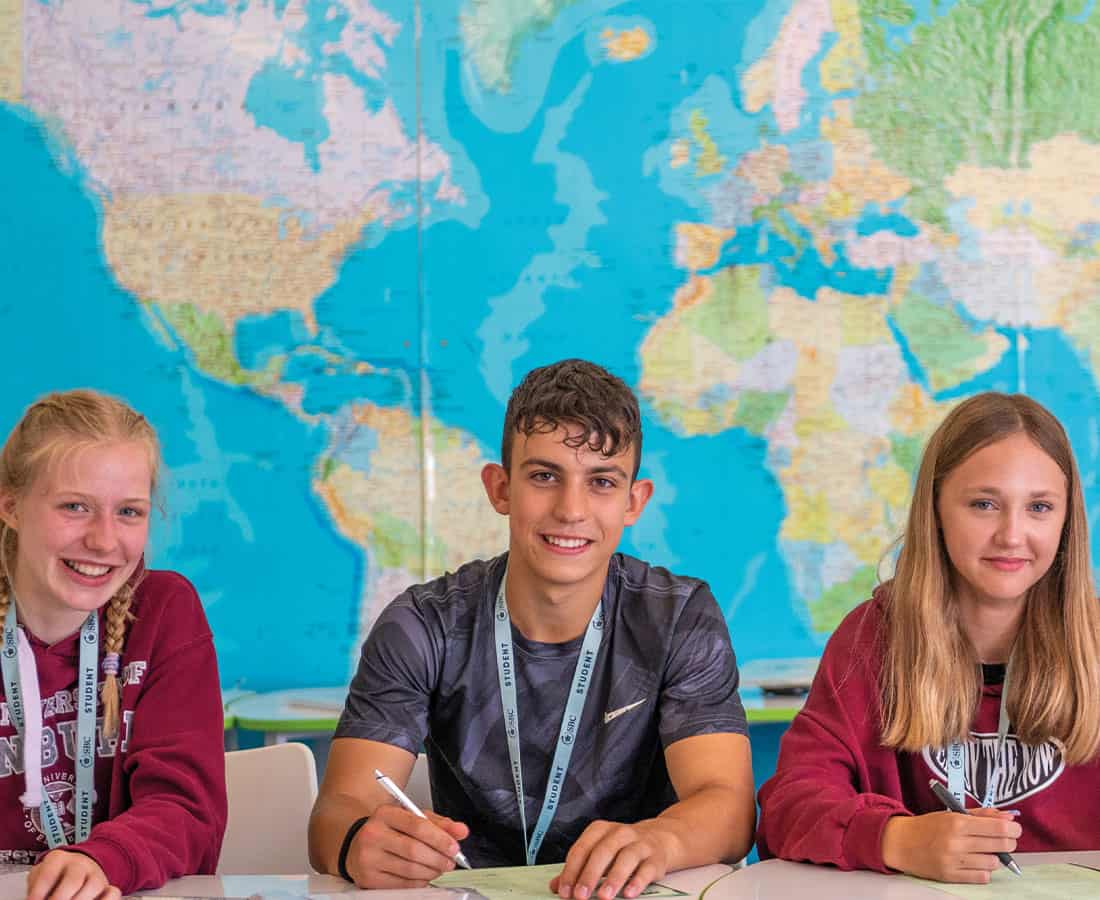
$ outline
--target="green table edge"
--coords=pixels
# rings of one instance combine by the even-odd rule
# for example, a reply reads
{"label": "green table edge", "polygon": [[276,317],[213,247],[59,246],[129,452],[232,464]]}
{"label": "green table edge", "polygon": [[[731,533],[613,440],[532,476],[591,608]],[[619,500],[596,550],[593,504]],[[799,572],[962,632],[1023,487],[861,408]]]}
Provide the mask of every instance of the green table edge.
{"label": "green table edge", "polygon": [[298,733],[313,732],[322,733],[335,731],[339,718],[304,718],[282,719],[250,718],[238,716],[235,721],[236,727],[248,730],[271,733]]}
{"label": "green table edge", "polygon": [[750,724],[776,723],[792,721],[799,711],[800,707],[791,707],[787,708],[746,708],[746,720]]}

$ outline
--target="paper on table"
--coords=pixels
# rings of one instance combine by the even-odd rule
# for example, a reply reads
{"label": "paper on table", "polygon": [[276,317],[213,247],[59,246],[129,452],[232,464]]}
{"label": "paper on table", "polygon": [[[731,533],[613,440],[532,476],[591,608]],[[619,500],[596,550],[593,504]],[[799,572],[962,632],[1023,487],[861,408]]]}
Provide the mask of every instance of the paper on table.
{"label": "paper on table", "polygon": [[[481,868],[470,870],[457,870],[447,873],[432,881],[433,886],[458,891],[462,890],[474,892],[490,900],[543,900],[555,896],[548,888],[549,883],[561,870],[561,864],[489,868]],[[688,896],[684,892],[658,884],[652,884],[640,895],[648,900]]]}
{"label": "paper on table", "polygon": [[904,876],[926,888],[931,888],[964,900],[1048,900],[1075,900],[1080,897],[1095,900],[1100,894],[1100,872],[1087,867],[1070,864],[1043,864],[1022,867],[1023,876],[1019,877],[1003,868],[993,872],[989,885],[947,884]]}

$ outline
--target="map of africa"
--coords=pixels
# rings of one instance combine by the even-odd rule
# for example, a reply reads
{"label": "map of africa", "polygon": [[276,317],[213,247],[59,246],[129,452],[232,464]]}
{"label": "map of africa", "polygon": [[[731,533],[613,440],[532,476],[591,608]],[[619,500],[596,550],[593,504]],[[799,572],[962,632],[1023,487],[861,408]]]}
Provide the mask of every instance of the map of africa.
{"label": "map of africa", "polygon": [[344,682],[376,611],[407,585],[506,547],[506,524],[485,502],[477,472],[497,456],[505,400],[526,370],[568,355],[606,364],[638,390],[645,418],[644,473],[657,481],[656,496],[622,549],[711,582],[742,660],[816,655],[840,616],[867,596],[884,553],[900,531],[921,443],[954,400],[984,389],[1026,390],[1065,422],[1080,459],[1093,520],[1097,512],[1100,240],[1100,13],[1093,0],[637,0],[0,0],[0,232],[7,389],[0,403],[5,433],[34,396],[83,384],[120,394],[148,414],[161,433],[168,470],[150,557],[195,581],[214,627],[224,684],[258,689]]}

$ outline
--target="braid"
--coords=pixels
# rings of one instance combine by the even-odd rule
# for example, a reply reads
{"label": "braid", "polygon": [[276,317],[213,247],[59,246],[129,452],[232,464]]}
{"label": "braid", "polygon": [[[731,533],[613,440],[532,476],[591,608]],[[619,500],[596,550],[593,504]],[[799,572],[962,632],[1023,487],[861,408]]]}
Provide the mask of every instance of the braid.
{"label": "braid", "polygon": [[126,625],[131,618],[130,608],[134,591],[130,584],[126,582],[109,601],[105,621],[106,640],[104,645],[105,655],[103,666],[105,676],[101,694],[103,709],[103,733],[107,736],[114,736],[118,733],[120,698],[121,689],[118,682],[118,657],[121,652],[125,636]]}
{"label": "braid", "polygon": [[16,532],[4,522],[0,522],[0,625],[7,614],[13,593],[10,574],[8,548],[11,539],[16,537]]}

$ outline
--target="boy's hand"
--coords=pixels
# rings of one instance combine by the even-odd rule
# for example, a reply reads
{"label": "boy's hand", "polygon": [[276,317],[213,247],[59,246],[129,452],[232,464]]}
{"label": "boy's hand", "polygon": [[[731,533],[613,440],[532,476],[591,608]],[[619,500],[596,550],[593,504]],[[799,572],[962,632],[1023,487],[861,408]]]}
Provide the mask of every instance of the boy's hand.
{"label": "boy's hand", "polygon": [[996,852],[1013,852],[1022,830],[1011,814],[994,809],[973,809],[966,815],[951,812],[938,812],[911,817],[897,816],[890,819],[883,831],[882,844],[883,860],[887,866],[916,876],[947,882],[988,884],[991,873],[1001,865]]}
{"label": "boy's hand", "polygon": [[106,875],[96,861],[80,852],[61,850],[55,850],[46,854],[39,863],[27,875],[27,900],[119,900],[121,892],[109,884]]}
{"label": "boy's hand", "polygon": [[674,839],[655,818],[630,825],[600,820],[591,822],[568,852],[562,872],[550,882],[550,890],[565,900],[589,900],[595,896],[599,900],[610,900],[622,892],[625,897],[635,897],[651,883],[665,876],[669,859],[668,842]]}
{"label": "boy's hand", "polygon": [[426,812],[427,819],[422,819],[394,804],[385,804],[378,807],[354,838],[346,858],[346,867],[358,888],[380,888],[393,889],[423,887],[432,879],[455,868],[453,857],[459,850],[458,841],[468,836],[469,830],[466,825],[431,812]]}

